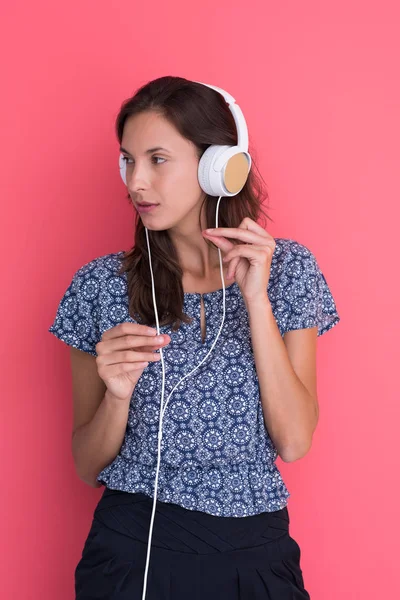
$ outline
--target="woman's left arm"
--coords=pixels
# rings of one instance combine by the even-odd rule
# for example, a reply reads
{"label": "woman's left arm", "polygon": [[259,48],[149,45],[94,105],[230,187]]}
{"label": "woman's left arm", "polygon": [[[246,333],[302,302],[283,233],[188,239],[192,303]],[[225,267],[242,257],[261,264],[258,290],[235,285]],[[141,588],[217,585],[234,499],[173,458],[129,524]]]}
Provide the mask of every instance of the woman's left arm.
{"label": "woman's left arm", "polygon": [[316,351],[317,327],[286,332],[283,339],[273,314],[270,302],[266,296],[264,301],[260,300],[247,304],[255,362],[260,388],[260,393],[266,426],[281,458],[287,463],[303,457],[311,447],[313,434],[317,425],[319,413],[316,385]]}
{"label": "woman's left arm", "polygon": [[[286,332],[283,340],[273,314],[267,291],[272,258],[276,244],[275,239],[258,224],[249,218],[245,218],[238,228],[220,228],[204,230],[202,234],[226,254],[222,261],[229,264],[228,276],[235,276],[245,302],[249,316],[252,342],[265,423],[269,434],[281,458],[286,462],[294,461],[304,456],[310,449],[319,414],[316,386],[316,351],[317,327]],[[227,238],[231,238],[244,242],[235,245]]]}

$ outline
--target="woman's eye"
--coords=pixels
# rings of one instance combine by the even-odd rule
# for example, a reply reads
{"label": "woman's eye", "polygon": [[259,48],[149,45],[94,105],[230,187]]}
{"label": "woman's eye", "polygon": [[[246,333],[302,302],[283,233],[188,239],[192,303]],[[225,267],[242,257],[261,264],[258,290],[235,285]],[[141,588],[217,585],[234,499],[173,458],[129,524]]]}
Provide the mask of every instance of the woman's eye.
{"label": "woman's eye", "polygon": [[[130,158],[123,156],[122,157],[122,158],[127,164],[129,160],[131,160]],[[167,160],[163,158],[158,156],[154,156],[151,158],[156,159],[161,159],[163,161]],[[163,164],[161,163],[155,163],[158,164]]]}

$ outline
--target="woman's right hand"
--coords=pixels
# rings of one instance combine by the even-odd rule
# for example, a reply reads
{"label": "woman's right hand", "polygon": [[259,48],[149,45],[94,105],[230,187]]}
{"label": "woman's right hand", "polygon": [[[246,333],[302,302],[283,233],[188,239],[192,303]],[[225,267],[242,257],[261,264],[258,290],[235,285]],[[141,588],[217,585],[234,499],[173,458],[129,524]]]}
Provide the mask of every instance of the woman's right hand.
{"label": "woman's right hand", "polygon": [[106,385],[108,390],[112,396],[121,400],[130,398],[141,375],[148,362],[154,362],[160,360],[160,354],[153,351],[170,343],[171,339],[168,334],[163,334],[163,341],[159,341],[155,329],[147,326],[128,322],[124,322],[105,331],[96,346],[97,355],[96,360],[99,375]]}

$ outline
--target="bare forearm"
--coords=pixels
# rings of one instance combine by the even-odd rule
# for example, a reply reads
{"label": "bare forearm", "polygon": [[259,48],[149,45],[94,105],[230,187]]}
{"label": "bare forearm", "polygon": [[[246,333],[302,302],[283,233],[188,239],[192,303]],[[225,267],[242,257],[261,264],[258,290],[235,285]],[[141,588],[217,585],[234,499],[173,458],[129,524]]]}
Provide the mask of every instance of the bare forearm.
{"label": "bare forearm", "polygon": [[75,431],[72,440],[72,451],[77,473],[81,479],[93,487],[101,487],[100,483],[96,482],[96,478],[103,468],[112,462],[117,455],[123,443],[128,417],[130,398],[123,400],[115,398],[109,394],[107,390],[101,403],[92,420]]}
{"label": "bare forearm", "polygon": [[311,446],[312,436],[317,423],[317,414],[316,403],[294,371],[268,299],[251,304],[247,307],[249,315],[252,343],[265,422],[269,433],[281,457],[288,462],[299,458],[305,454]]}

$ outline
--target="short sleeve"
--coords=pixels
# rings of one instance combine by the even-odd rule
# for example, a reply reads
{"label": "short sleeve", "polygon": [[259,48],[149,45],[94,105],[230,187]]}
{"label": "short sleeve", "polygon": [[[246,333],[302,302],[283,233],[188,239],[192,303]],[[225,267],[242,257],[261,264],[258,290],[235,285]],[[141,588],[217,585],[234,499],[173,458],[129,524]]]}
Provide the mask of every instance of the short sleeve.
{"label": "short sleeve", "polygon": [[78,270],[73,276],[72,280],[59,303],[54,320],[48,331],[67,344],[97,357],[95,346],[101,339],[98,323],[98,316],[100,281],[96,273],[95,261],[92,261]]}
{"label": "short sleeve", "polygon": [[294,240],[290,240],[290,243],[285,261],[286,286],[284,292],[284,297],[289,308],[284,332],[297,329],[318,327],[317,336],[322,335],[339,323],[340,318],[333,295],[314,255],[306,246]]}

